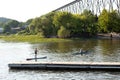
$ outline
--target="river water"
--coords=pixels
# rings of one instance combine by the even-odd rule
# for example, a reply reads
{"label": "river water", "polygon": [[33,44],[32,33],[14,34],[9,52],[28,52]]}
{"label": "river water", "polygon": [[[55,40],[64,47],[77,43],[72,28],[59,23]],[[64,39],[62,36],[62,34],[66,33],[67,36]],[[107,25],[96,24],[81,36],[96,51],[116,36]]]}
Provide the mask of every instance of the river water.
{"label": "river water", "polygon": [[[96,40],[92,39],[90,40],[84,40],[69,42],[59,42],[53,43],[55,42],[49,43],[34,43],[36,44],[26,43],[10,42],[0,41],[0,80],[120,80],[120,71],[116,72],[102,71],[64,71],[40,70],[10,70],[8,66],[9,63],[12,62],[17,62],[26,61],[26,58],[34,57],[34,49],[37,48],[38,48],[39,52],[38,53],[38,57],[47,56],[47,59],[41,59],[37,61],[42,62],[58,62],[56,61],[63,62],[104,62],[120,62],[120,40]],[[79,51],[82,47],[82,50],[88,50],[88,53],[83,55],[74,55],[74,53],[79,52]]]}

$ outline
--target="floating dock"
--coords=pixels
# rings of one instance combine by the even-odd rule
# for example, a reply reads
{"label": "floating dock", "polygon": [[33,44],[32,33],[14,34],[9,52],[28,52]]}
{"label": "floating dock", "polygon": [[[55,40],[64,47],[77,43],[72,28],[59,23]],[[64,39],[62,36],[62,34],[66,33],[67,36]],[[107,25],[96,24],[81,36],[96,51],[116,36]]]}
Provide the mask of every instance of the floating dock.
{"label": "floating dock", "polygon": [[55,69],[59,70],[64,69],[65,70],[69,70],[67,69],[72,70],[112,70],[112,71],[116,70],[120,70],[120,62],[15,62],[17,63],[12,63],[8,64],[9,68],[12,69],[48,69],[57,70]]}

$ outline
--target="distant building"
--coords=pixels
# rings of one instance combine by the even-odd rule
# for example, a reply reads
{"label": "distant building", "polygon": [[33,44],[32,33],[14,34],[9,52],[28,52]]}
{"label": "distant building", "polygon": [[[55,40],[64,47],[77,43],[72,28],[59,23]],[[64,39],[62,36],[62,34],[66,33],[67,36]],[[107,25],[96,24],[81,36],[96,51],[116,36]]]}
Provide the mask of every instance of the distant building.
{"label": "distant building", "polygon": [[21,27],[14,27],[16,28],[11,28],[11,32],[14,33],[18,33],[16,32],[21,31]]}
{"label": "distant building", "polygon": [[0,28],[0,33],[3,33],[3,28]]}

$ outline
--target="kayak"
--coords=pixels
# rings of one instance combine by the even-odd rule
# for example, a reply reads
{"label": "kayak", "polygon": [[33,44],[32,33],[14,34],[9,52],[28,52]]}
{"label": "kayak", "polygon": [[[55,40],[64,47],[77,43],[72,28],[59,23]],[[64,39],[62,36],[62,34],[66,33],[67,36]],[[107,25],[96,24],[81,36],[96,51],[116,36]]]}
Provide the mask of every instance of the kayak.
{"label": "kayak", "polygon": [[78,55],[81,54],[79,55],[87,54],[89,52],[87,51],[80,51],[82,52],[78,52],[71,54],[74,55]]}

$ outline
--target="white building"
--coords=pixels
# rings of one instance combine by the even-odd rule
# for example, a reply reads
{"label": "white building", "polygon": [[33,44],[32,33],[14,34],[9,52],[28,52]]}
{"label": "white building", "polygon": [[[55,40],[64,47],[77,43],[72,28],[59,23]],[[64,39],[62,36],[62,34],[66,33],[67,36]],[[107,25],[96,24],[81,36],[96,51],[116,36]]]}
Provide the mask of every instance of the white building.
{"label": "white building", "polygon": [[3,33],[3,28],[0,28],[0,33]]}

